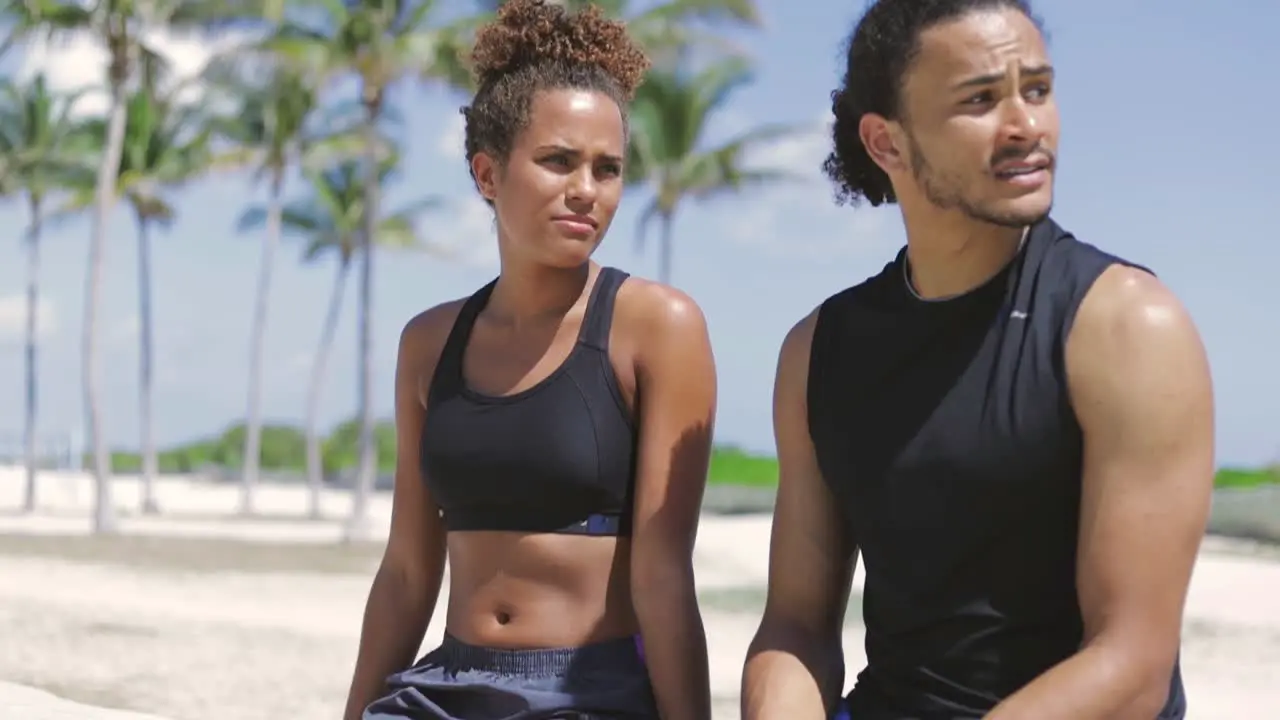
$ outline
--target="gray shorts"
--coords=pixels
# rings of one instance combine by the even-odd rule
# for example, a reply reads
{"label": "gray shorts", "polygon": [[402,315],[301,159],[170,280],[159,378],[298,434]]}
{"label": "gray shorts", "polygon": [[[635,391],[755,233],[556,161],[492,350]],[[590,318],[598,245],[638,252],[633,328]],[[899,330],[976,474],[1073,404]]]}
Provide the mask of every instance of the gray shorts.
{"label": "gray shorts", "polygon": [[655,720],[658,716],[648,675],[635,638],[623,638],[575,648],[520,650],[493,649],[468,645],[447,634],[441,645],[407,670],[387,678],[388,694],[366,708],[362,720]]}

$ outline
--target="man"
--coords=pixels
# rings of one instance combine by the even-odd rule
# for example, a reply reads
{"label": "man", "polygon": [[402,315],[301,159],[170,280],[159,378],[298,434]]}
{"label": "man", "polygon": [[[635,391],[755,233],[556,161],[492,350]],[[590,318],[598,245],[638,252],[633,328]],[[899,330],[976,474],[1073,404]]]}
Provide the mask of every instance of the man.
{"label": "man", "polygon": [[[899,204],[908,245],[880,274],[829,299],[788,333],[780,354],[775,391],[775,429],[781,476],[773,527],[767,607],[743,671],[743,715],[750,720],[817,720],[838,710],[854,720],[1143,720],[1183,718],[1187,709],[1177,662],[1183,604],[1209,508],[1213,468],[1213,401],[1207,361],[1197,331],[1180,302],[1149,272],[1078,240],[1050,219],[1059,125],[1050,60],[1029,6],[1017,0],[880,0],[872,5],[851,36],[844,84],[834,96],[834,150],[824,166],[846,200]],[[843,702],[840,628],[857,554],[865,563],[864,613],[868,664]]]}

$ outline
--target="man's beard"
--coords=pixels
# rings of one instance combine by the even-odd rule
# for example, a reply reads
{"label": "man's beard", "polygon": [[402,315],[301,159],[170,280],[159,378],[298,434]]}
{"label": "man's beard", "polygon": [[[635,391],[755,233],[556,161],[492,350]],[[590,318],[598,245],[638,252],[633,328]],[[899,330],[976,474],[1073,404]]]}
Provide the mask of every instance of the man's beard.
{"label": "man's beard", "polygon": [[966,183],[961,178],[938,171],[929,164],[913,134],[907,130],[907,137],[910,145],[913,176],[920,185],[927,200],[936,207],[943,210],[958,210],[969,218],[1002,227],[1021,228],[1043,220],[1049,213],[1049,209],[1034,214],[1000,211],[983,205],[967,197],[964,191]]}

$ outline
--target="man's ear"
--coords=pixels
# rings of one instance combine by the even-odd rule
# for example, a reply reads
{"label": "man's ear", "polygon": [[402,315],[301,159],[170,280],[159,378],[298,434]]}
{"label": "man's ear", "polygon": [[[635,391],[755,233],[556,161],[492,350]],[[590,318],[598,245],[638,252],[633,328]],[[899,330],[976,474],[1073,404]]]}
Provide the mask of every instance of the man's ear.
{"label": "man's ear", "polygon": [[859,133],[860,139],[873,162],[888,174],[907,170],[909,163],[909,159],[899,146],[898,124],[872,112],[863,115],[859,122]]}

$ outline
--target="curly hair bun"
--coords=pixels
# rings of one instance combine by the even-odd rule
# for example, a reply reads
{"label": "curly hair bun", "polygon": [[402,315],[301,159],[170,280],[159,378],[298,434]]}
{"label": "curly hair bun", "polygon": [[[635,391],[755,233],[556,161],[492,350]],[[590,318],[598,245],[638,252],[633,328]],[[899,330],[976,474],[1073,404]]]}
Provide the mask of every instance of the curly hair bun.
{"label": "curly hair bun", "polygon": [[568,66],[595,66],[613,78],[628,99],[632,98],[650,64],[646,55],[630,38],[623,23],[606,17],[598,6],[592,5],[575,14],[570,14],[563,7],[540,0],[509,0],[499,8],[496,19],[479,30],[471,54],[474,76],[481,87],[492,83],[501,77],[531,66],[546,64],[562,64]]}

